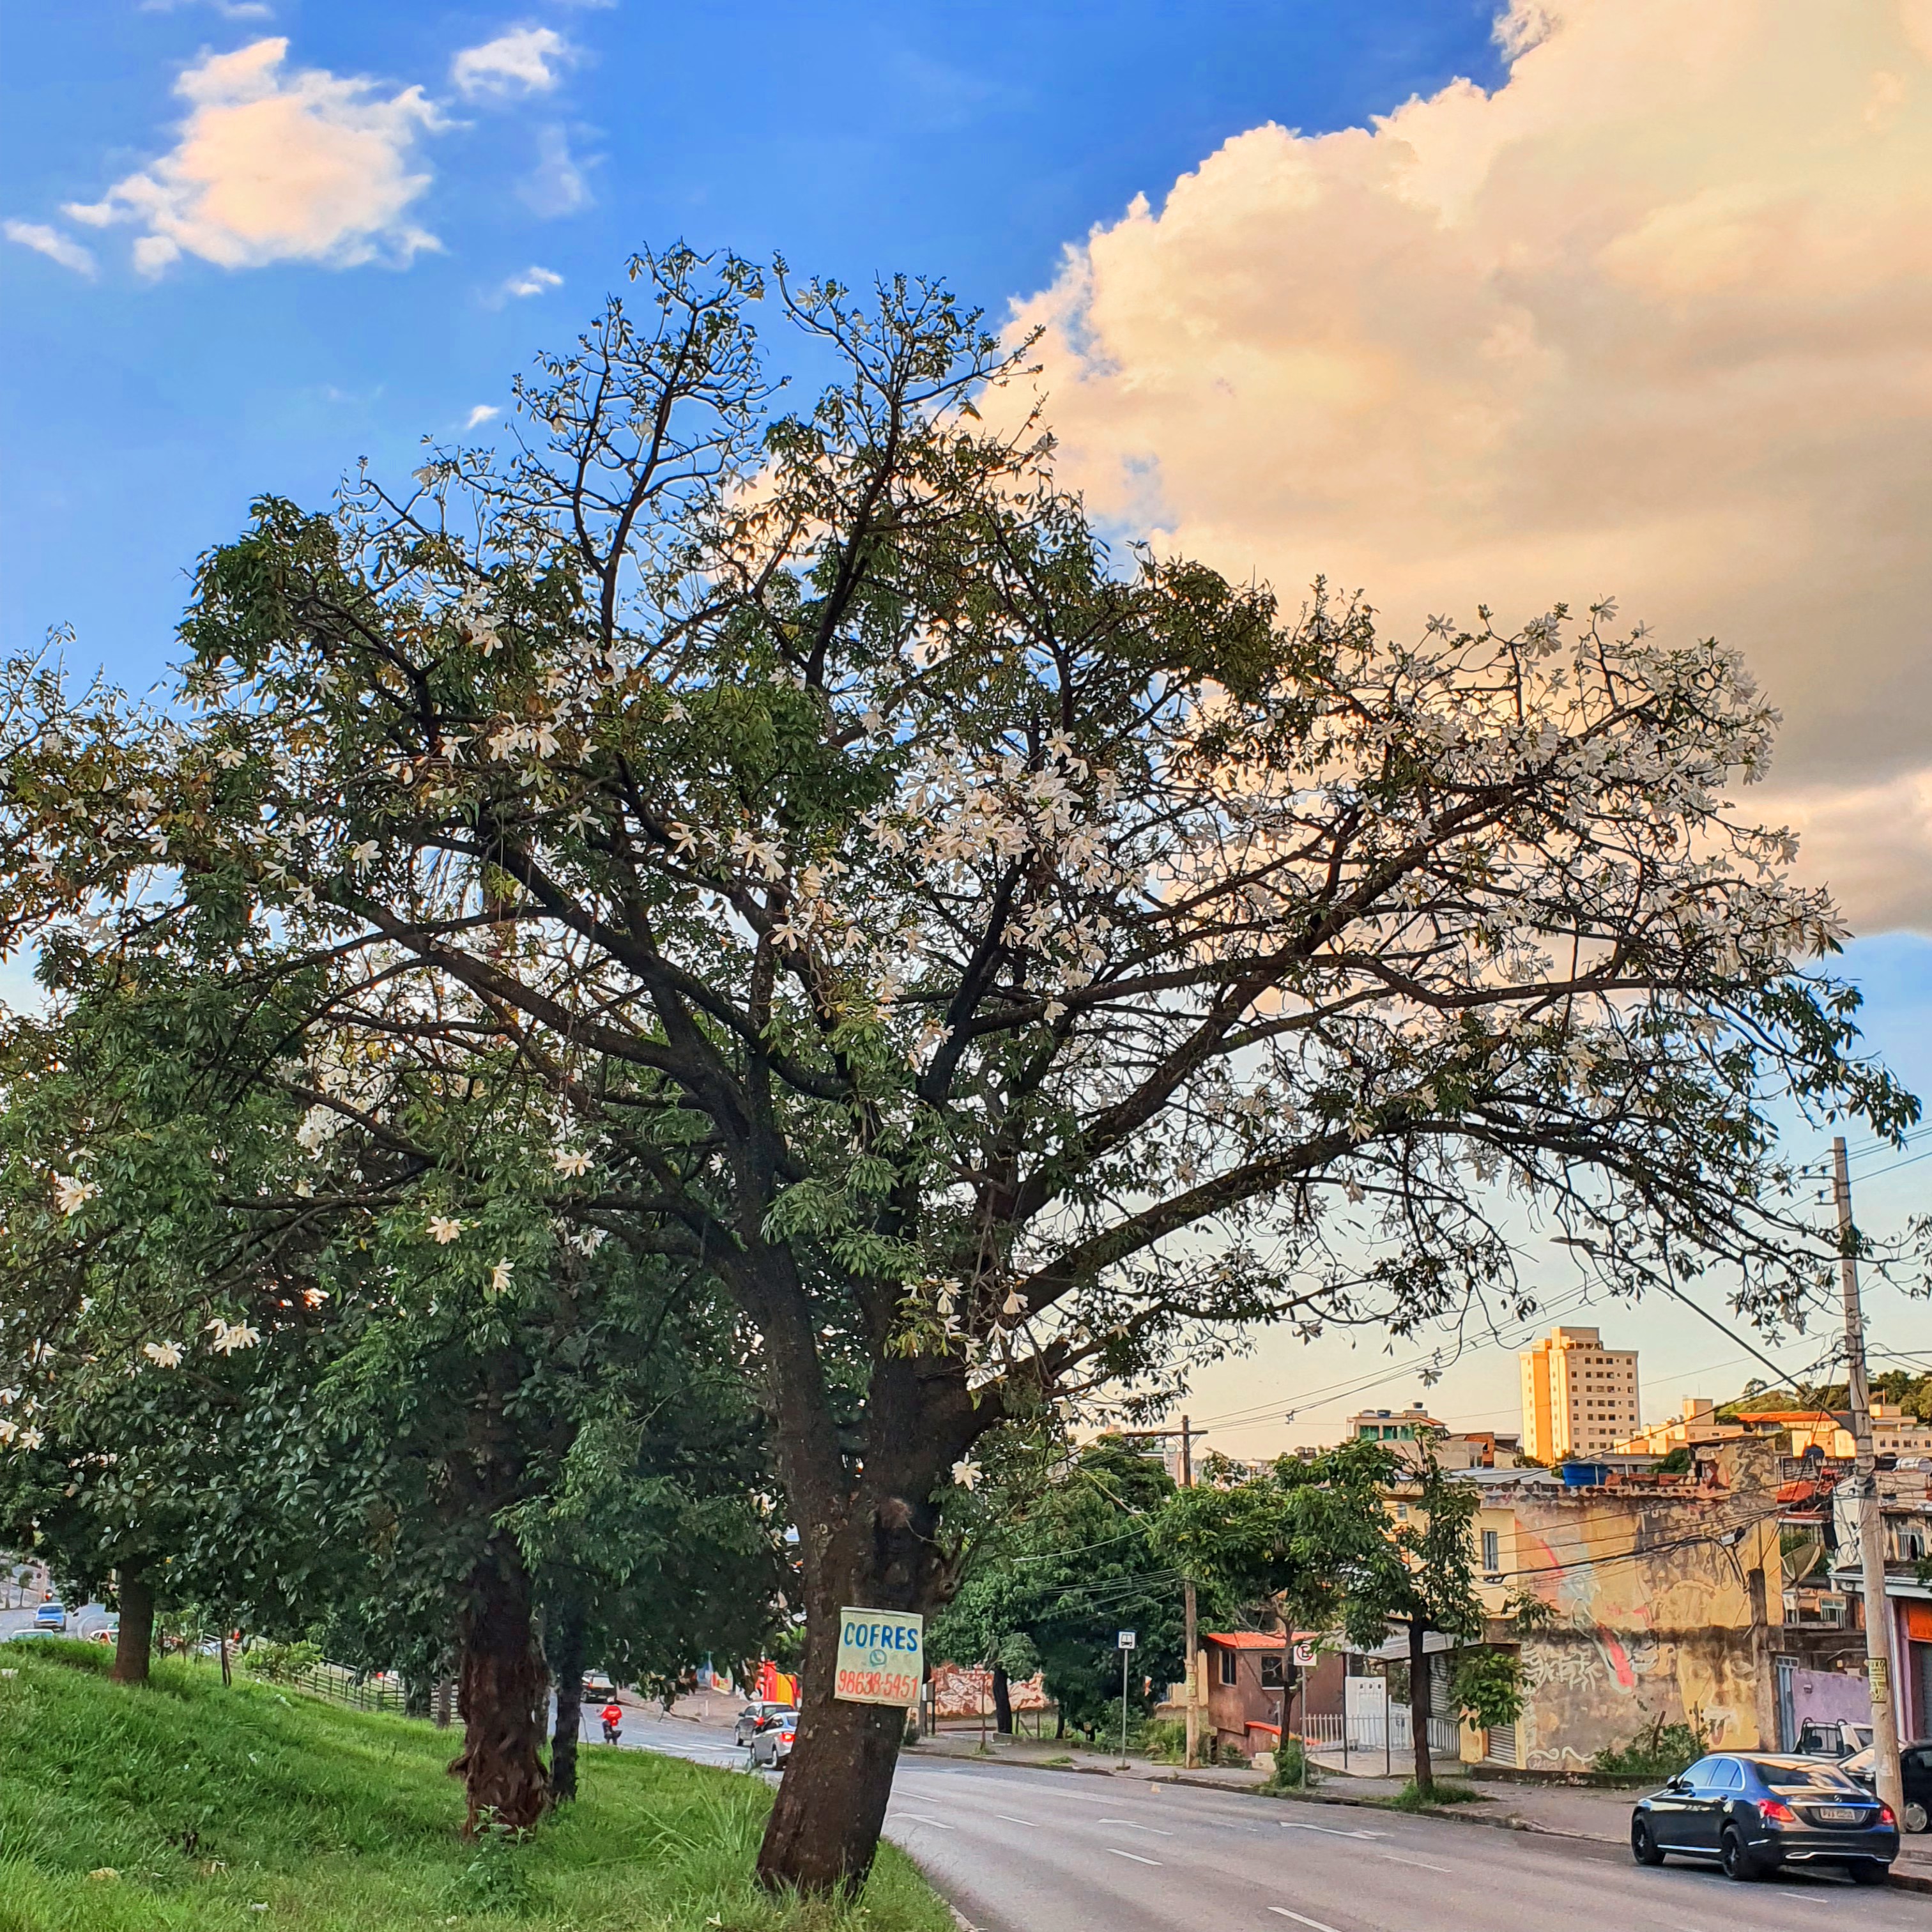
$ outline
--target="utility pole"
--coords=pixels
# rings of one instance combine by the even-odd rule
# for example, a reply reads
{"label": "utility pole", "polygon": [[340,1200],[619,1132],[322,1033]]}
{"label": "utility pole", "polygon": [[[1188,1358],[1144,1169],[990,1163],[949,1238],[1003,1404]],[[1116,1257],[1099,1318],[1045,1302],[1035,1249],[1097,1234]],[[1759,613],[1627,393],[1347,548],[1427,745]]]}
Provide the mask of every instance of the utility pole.
{"label": "utility pole", "polygon": [[[1198,1706],[1197,1609],[1196,1582],[1190,1575],[1184,1581],[1184,1653],[1186,1694],[1185,1708],[1185,1766],[1190,1770],[1198,1766],[1200,1714]],[[1180,1458],[1182,1486],[1190,1489],[1193,1485],[1191,1419],[1184,1414],[1182,1418]]]}
{"label": "utility pole", "polygon": [[[1201,1695],[1200,1664],[1198,1652],[1196,1586],[1191,1576],[1184,1580],[1186,1744],[1184,1763],[1190,1770],[1198,1766]],[[1192,1446],[1195,1436],[1209,1432],[1192,1431],[1190,1418],[1184,1414],[1180,1430],[1180,1487],[1193,1487]],[[1168,1429],[1123,1431],[1124,1439],[1162,1442],[1171,1439],[1176,1432]]]}
{"label": "utility pole", "polygon": [[1868,1682],[1871,1708],[1876,1792],[1882,1802],[1902,1818],[1904,1805],[1900,1748],[1892,1684],[1892,1618],[1886,1592],[1886,1550],[1873,1440],[1846,1141],[1839,1136],[1833,1142],[1834,1180],[1846,1334],[1849,1396],[1854,1442]]}

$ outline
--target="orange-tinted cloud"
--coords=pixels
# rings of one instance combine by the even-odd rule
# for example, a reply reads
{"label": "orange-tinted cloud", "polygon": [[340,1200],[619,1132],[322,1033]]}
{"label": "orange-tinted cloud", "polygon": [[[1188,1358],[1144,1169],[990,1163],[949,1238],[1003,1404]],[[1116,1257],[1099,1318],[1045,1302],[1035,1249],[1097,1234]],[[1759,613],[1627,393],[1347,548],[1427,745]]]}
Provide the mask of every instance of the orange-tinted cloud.
{"label": "orange-tinted cloud", "polygon": [[1741,644],[1786,719],[1778,770],[1757,809],[1805,830],[1803,869],[1837,886],[1856,926],[1932,922],[1932,0],[1518,1],[1502,28],[1512,65],[1495,93],[1460,82],[1362,128],[1310,138],[1269,124],[1232,140],[1168,194],[1094,233],[1022,315],[1047,324],[1046,384],[1063,467],[1100,511],[1148,526],[1231,571],[1270,578],[1290,600],[1317,573],[1367,593],[1397,627],[1489,604],[1508,620],[1614,592],[1628,617]]}

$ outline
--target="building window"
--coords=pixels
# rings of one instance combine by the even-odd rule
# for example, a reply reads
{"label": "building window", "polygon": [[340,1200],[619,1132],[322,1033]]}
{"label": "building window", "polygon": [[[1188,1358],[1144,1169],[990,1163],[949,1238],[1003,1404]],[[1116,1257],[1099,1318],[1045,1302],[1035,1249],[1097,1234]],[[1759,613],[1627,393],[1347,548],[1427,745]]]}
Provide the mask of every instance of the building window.
{"label": "building window", "polygon": [[1284,1684],[1283,1659],[1280,1654],[1268,1653],[1263,1655],[1261,1660],[1261,1684],[1264,1689],[1280,1689]]}
{"label": "building window", "polygon": [[1494,1573],[1500,1570],[1499,1534],[1497,1531],[1485,1529],[1481,1533],[1482,1568],[1487,1573]]}
{"label": "building window", "polygon": [[1238,1682],[1238,1656],[1233,1650],[1222,1649],[1220,1655],[1220,1681],[1223,1686],[1234,1687]]}

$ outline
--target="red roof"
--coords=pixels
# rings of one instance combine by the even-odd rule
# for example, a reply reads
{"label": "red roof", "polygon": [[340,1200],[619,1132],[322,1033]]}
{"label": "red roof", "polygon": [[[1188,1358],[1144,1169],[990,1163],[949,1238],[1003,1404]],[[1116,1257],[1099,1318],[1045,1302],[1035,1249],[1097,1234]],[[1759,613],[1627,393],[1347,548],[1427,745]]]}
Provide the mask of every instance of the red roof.
{"label": "red roof", "polygon": [[[1240,1650],[1259,1650],[1280,1651],[1284,1648],[1288,1640],[1282,1634],[1250,1632],[1238,1632],[1224,1634],[1202,1633],[1202,1641]],[[1297,1641],[1306,1640],[1306,1634],[1297,1633]]]}

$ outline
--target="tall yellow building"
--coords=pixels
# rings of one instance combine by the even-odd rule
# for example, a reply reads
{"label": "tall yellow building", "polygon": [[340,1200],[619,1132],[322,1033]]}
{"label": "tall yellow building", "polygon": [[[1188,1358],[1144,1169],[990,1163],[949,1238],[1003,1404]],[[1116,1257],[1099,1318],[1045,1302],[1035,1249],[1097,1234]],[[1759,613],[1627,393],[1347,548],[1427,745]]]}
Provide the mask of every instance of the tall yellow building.
{"label": "tall yellow building", "polygon": [[1597,1328],[1558,1327],[1520,1354],[1522,1396],[1522,1446],[1526,1454],[1546,1464],[1613,1450],[1640,1428],[1640,1399],[1636,1352],[1605,1349]]}

